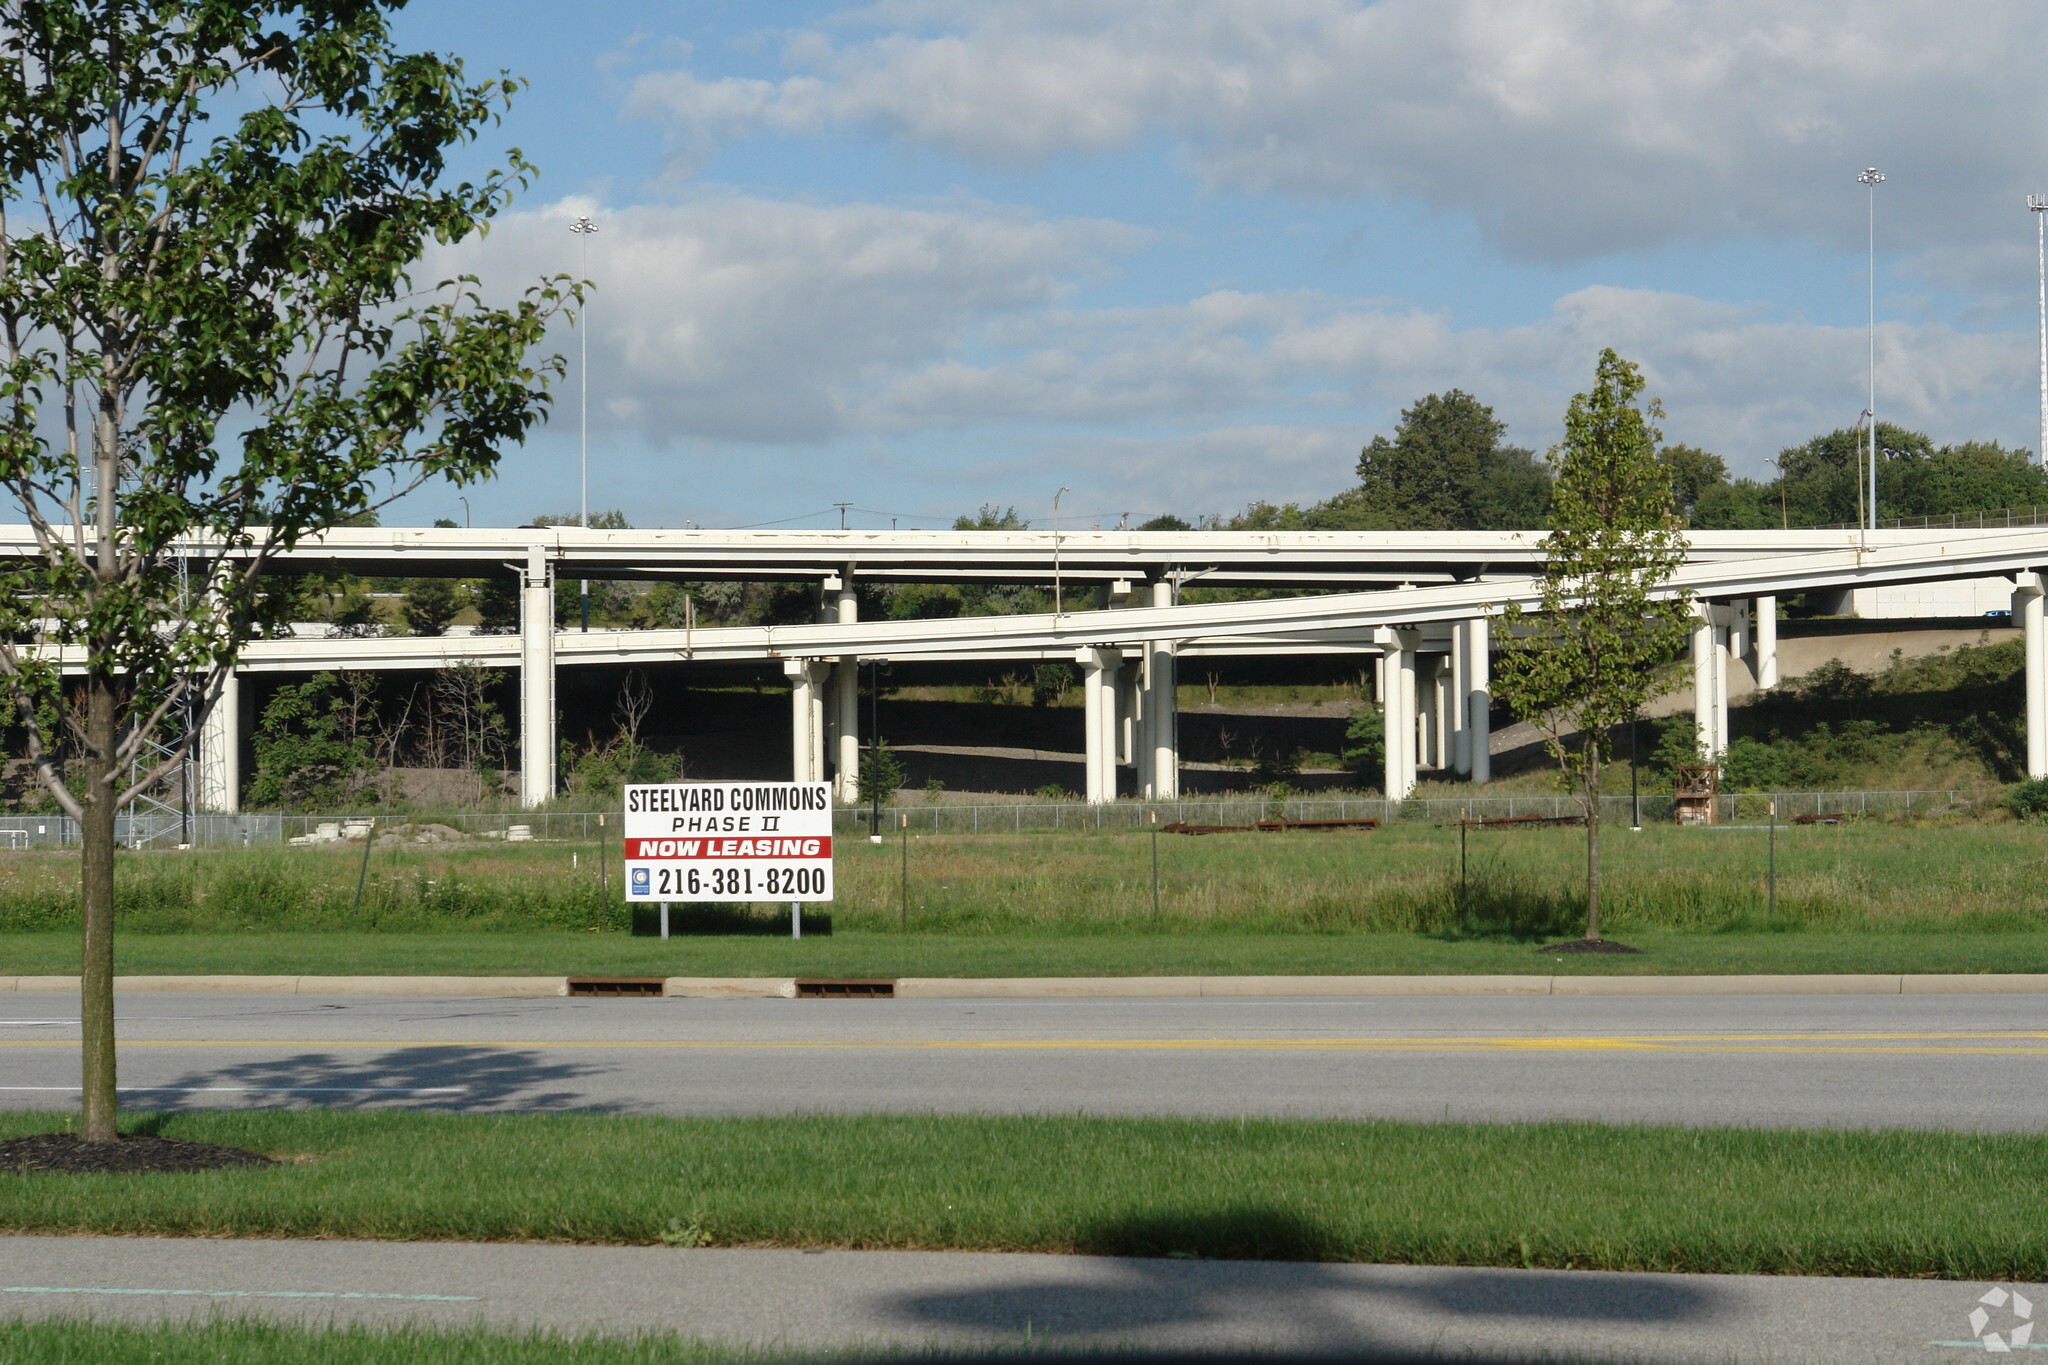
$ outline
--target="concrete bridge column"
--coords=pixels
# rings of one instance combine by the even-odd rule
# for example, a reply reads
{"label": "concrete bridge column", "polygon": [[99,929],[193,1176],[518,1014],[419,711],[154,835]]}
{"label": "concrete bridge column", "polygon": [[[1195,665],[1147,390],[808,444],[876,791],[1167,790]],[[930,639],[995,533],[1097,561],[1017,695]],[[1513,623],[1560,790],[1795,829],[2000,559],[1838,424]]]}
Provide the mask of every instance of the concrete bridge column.
{"label": "concrete bridge column", "polygon": [[1468,776],[1470,772],[1470,742],[1469,719],[1465,700],[1469,692],[1469,638],[1466,621],[1452,622],[1449,658],[1450,672],[1450,766],[1460,776]]}
{"label": "concrete bridge column", "polygon": [[1122,658],[1119,650],[1088,647],[1076,650],[1076,660],[1083,672],[1085,799],[1090,803],[1107,803],[1115,799],[1117,770],[1115,761],[1117,724],[1116,681]]}
{"label": "concrete bridge column", "polygon": [[813,782],[824,780],[825,757],[825,726],[824,685],[832,671],[830,661],[818,659],[784,659],[784,670],[791,683],[792,725],[792,781]]}
{"label": "concrete bridge column", "polygon": [[1379,644],[1385,657],[1383,710],[1385,738],[1384,790],[1388,800],[1404,800],[1412,793],[1416,781],[1417,705],[1416,654],[1418,632],[1384,627],[1375,630],[1375,642]]}
{"label": "concrete bridge column", "polygon": [[1431,764],[1442,774],[1454,768],[1454,750],[1457,740],[1456,714],[1457,710],[1454,700],[1454,671],[1451,653],[1447,653],[1436,658],[1430,677],[1431,728],[1433,739],[1431,750]]}
{"label": "concrete bridge column", "polygon": [[1692,646],[1693,654],[1698,753],[1703,763],[1720,763],[1728,745],[1727,664],[1727,644],[1731,612],[1726,605],[1702,602],[1696,604]]}
{"label": "concrete bridge column", "polygon": [[2012,610],[2023,628],[2025,711],[2028,777],[2034,778],[2048,777],[2048,596],[2048,578],[2036,571],[2016,573]]}
{"label": "concrete bridge column", "polygon": [[1753,600],[1754,616],[1753,636],[1754,656],[1754,675],[1759,689],[1766,689],[1776,686],[1778,681],[1777,628],[1777,605],[1775,596],[1759,596]]}
{"label": "concrete bridge column", "polygon": [[528,807],[539,806],[556,794],[556,713],[552,567],[542,546],[530,546],[522,578],[520,700],[521,801]]}
{"label": "concrete bridge column", "polygon": [[[831,757],[835,784],[835,801],[850,806],[858,803],[859,733],[859,659],[855,656],[840,656],[834,664],[831,672],[829,713]],[[857,597],[849,575],[839,581],[835,593],[835,620],[841,624],[852,624],[858,621]]]}
{"label": "concrete bridge column", "polygon": [[1135,768],[1138,762],[1138,745],[1137,728],[1140,709],[1140,668],[1138,660],[1132,659],[1120,665],[1114,674],[1115,728],[1114,758],[1116,766]]}
{"label": "concrete bridge column", "polygon": [[202,810],[227,814],[239,813],[240,771],[240,706],[238,674],[231,670],[226,674],[220,693],[202,721],[199,739],[199,805]]}
{"label": "concrete bridge column", "polygon": [[1490,781],[1490,622],[1481,616],[1464,622],[1466,670],[1464,687],[1459,699],[1465,713],[1465,746],[1470,780],[1482,784]]}
{"label": "concrete bridge column", "polygon": [[[1147,757],[1141,777],[1143,794],[1156,801],[1179,800],[1177,724],[1177,649],[1172,641],[1153,641],[1146,646],[1145,679],[1146,695],[1142,710],[1148,721]],[[1150,583],[1151,606],[1162,607],[1173,605],[1173,584],[1163,579]]]}

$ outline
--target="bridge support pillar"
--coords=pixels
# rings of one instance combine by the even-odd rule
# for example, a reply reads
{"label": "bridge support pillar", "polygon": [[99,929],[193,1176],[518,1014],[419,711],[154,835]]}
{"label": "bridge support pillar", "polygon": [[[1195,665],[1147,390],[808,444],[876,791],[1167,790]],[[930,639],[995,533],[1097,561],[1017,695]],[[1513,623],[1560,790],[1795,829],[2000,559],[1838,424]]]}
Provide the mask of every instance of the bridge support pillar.
{"label": "bridge support pillar", "polygon": [[202,722],[199,740],[199,805],[202,810],[227,814],[239,813],[240,773],[240,703],[238,674],[231,670],[225,676],[220,693]]}
{"label": "bridge support pillar", "polygon": [[542,546],[530,547],[522,576],[520,702],[521,801],[527,807],[540,806],[555,795],[556,773],[555,638],[552,567]]}
{"label": "bridge support pillar", "polygon": [[1452,772],[1455,767],[1454,751],[1458,740],[1457,709],[1455,702],[1454,670],[1451,653],[1447,653],[1434,660],[1430,678],[1430,711],[1428,719],[1431,736],[1430,763],[1441,774]]}
{"label": "bridge support pillar", "polygon": [[[833,667],[830,684],[830,743],[836,803],[849,806],[858,804],[859,730],[859,659],[855,656],[840,656]],[[852,624],[858,621],[857,597],[849,576],[842,579],[835,595],[835,618],[839,624]]]}
{"label": "bridge support pillar", "polygon": [[1720,763],[1728,746],[1727,644],[1732,613],[1725,604],[1696,603],[1692,645],[1698,754],[1703,763]]}
{"label": "bridge support pillar", "polygon": [[1375,641],[1381,648],[1385,660],[1383,698],[1383,711],[1385,740],[1384,791],[1389,801],[1405,800],[1412,792],[1416,782],[1417,706],[1416,648],[1419,639],[1416,631],[1381,627],[1375,631]]}
{"label": "bridge support pillar", "polygon": [[1753,619],[1754,675],[1758,689],[1766,689],[1776,686],[1778,681],[1777,626],[1777,604],[1775,596],[1759,596],[1753,600]]}
{"label": "bridge support pillar", "polygon": [[2025,713],[2028,777],[2034,778],[2048,777],[2048,596],[2048,578],[2038,571],[2016,573],[2012,610],[2023,628]]}
{"label": "bridge support pillar", "polygon": [[824,685],[833,670],[829,661],[813,659],[784,659],[784,670],[791,683],[792,729],[792,782],[813,782],[825,780],[825,720]]}
{"label": "bridge support pillar", "polygon": [[1116,678],[1123,658],[1119,650],[1088,647],[1076,650],[1076,660],[1083,672],[1085,799],[1090,803],[1106,803],[1116,799],[1116,748],[1118,709],[1116,703]]}
{"label": "bridge support pillar", "polygon": [[[1140,711],[1140,794],[1153,801],[1175,801],[1179,800],[1177,725],[1177,657],[1173,641],[1153,641],[1146,645]],[[1173,605],[1173,584],[1165,579],[1150,583],[1150,606],[1161,607]]]}
{"label": "bridge support pillar", "polygon": [[1459,702],[1464,712],[1464,771],[1474,783],[1490,782],[1490,622],[1484,618],[1475,618],[1461,623],[1460,636],[1464,644],[1465,673]]}
{"label": "bridge support pillar", "polygon": [[1450,649],[1448,656],[1450,685],[1450,742],[1449,765],[1458,776],[1470,776],[1470,743],[1469,716],[1466,701],[1469,691],[1468,635],[1465,621],[1452,622]]}

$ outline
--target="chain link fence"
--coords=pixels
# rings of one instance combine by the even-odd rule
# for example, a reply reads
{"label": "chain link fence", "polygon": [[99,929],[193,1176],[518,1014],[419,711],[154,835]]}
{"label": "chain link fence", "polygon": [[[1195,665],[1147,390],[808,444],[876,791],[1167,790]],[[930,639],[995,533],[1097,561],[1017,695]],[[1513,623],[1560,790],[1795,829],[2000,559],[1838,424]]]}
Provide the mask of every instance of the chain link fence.
{"label": "chain link fence", "polygon": [[[1018,802],[995,805],[941,804],[881,807],[878,831],[986,835],[1134,830],[1179,822],[1196,825],[1249,826],[1263,819],[1306,820],[1369,819],[1389,823],[1447,824],[1461,819],[1571,818],[1581,814],[1577,801],[1563,794],[1412,799],[1395,803],[1372,797],[1305,797],[1280,800],[1250,796],[1159,803],[1124,801],[1102,805]],[[124,816],[117,820],[116,838],[125,848],[272,847],[352,842],[370,831],[409,825],[417,838],[425,825],[445,825],[470,840],[590,842],[618,836],[619,812],[534,811],[505,813],[345,815],[217,814]],[[1717,818],[1722,823],[1763,822],[1773,801],[1780,824],[1805,819],[1921,818],[1979,811],[1996,805],[2003,794],[1995,790],[1728,793],[1718,797]],[[0,851],[79,846],[78,824],[65,816],[0,816]],[[1602,797],[1602,823],[1629,825],[1672,823],[1674,804],[1670,794]],[[840,808],[833,817],[836,832],[869,834],[868,808]]]}

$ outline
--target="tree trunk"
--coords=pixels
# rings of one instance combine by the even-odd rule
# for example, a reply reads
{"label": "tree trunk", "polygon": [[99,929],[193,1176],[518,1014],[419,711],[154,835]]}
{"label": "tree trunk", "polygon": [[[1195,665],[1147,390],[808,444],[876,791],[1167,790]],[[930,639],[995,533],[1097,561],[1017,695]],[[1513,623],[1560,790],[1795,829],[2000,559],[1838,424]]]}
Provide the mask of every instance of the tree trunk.
{"label": "tree trunk", "polygon": [[1600,793],[1600,752],[1596,739],[1588,763],[1586,780],[1583,787],[1587,836],[1587,918],[1586,939],[1596,941],[1600,939],[1600,863],[1599,859]]}
{"label": "tree trunk", "polygon": [[95,671],[87,676],[86,756],[89,782],[82,822],[81,881],[82,956],[81,961],[82,1089],[82,1137],[89,1142],[117,1141],[116,1063],[113,983],[115,800],[118,775],[109,771],[116,745],[116,700],[112,677]]}

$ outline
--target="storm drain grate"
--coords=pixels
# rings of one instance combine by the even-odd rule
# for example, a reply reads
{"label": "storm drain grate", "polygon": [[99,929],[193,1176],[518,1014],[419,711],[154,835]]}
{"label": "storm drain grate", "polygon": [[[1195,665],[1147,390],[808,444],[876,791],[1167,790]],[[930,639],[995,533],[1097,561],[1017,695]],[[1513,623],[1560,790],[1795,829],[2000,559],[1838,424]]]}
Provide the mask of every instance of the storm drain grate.
{"label": "storm drain grate", "polygon": [[797,979],[795,985],[797,998],[894,998],[895,979],[820,979]]}
{"label": "storm drain grate", "polygon": [[567,979],[568,995],[587,997],[661,997],[664,993],[665,979],[656,977],[572,977]]}

